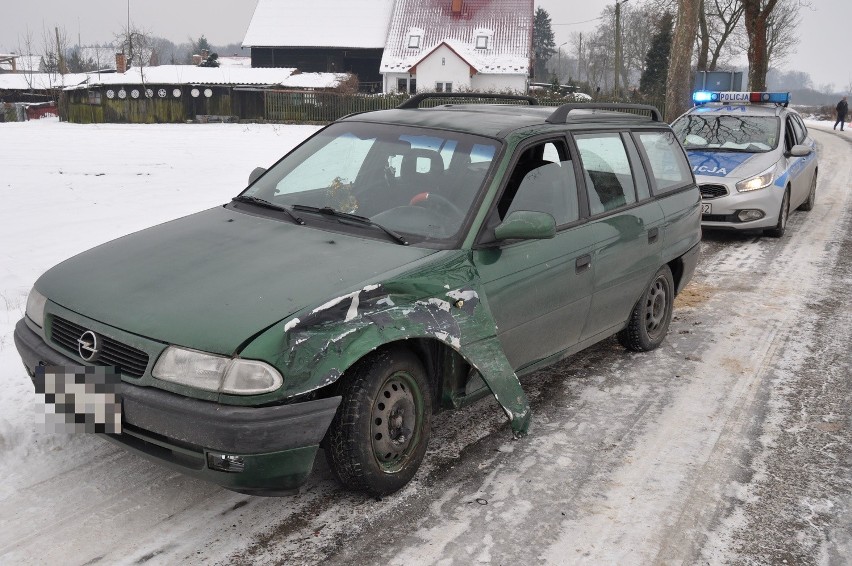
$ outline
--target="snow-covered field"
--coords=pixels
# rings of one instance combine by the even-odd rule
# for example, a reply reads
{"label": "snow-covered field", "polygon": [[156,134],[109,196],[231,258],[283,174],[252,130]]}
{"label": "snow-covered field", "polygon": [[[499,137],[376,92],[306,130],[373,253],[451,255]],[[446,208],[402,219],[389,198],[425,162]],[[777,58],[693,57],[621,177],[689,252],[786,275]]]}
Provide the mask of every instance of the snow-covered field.
{"label": "snow-covered field", "polygon": [[227,202],[246,185],[248,174],[256,166],[268,166],[318,128],[314,126],[212,124],[198,125],[80,125],[61,123],[56,119],[0,124],[0,322],[0,470],[33,451],[60,447],[67,439],[35,434],[34,395],[13,343],[13,326],[23,316],[28,292],[38,276],[56,263],[98,244],[147,227]]}

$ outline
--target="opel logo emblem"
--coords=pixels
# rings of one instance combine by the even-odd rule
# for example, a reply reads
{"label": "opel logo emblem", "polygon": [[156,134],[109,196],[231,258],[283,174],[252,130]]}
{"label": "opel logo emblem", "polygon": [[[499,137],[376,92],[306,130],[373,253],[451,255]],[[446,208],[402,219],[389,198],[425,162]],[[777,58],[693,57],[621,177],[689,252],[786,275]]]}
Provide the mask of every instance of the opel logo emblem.
{"label": "opel logo emblem", "polygon": [[100,342],[98,337],[93,331],[85,331],[77,341],[78,345],[78,352],[81,358],[86,361],[91,362],[97,358],[100,348]]}

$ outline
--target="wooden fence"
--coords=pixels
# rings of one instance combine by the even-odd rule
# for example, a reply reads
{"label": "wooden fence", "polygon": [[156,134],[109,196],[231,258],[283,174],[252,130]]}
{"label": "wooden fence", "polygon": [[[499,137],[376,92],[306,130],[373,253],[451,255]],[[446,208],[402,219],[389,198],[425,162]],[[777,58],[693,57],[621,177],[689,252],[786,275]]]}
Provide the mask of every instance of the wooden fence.
{"label": "wooden fence", "polygon": [[[410,97],[406,94],[346,94],[311,91],[264,91],[265,120],[276,122],[307,123],[328,123],[350,114],[375,110],[394,109]],[[431,107],[447,104],[467,104],[479,102],[486,103],[494,101],[488,98],[459,100],[448,97],[429,99],[423,102],[422,107]],[[606,98],[601,98],[595,102],[624,102],[655,105],[664,116],[664,101],[624,100],[618,101]],[[539,104],[545,106],[558,106],[572,101],[561,97],[538,97]],[[501,103],[512,103],[512,101],[501,101]],[[527,104],[520,101],[515,104]]]}

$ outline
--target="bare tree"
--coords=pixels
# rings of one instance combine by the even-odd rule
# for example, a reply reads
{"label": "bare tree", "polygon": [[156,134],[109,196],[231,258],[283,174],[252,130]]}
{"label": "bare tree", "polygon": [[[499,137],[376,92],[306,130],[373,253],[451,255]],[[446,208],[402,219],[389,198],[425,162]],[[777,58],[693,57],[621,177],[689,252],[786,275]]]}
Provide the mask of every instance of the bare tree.
{"label": "bare tree", "polygon": [[18,36],[18,53],[27,58],[26,64],[27,68],[23,70],[23,71],[28,87],[32,92],[33,86],[33,76],[34,70],[32,64],[31,65],[32,58],[36,56],[35,49],[35,45],[32,31],[26,26],[23,37]]}
{"label": "bare tree", "polygon": [[[698,56],[697,66],[698,70],[715,71],[723,54],[730,55],[734,54],[731,47],[741,48],[744,42],[738,41],[741,27],[740,27],[744,6],[741,0],[701,0],[702,7],[699,13]],[[727,45],[727,49],[723,50]]]}
{"label": "bare tree", "polygon": [[755,91],[765,90],[767,73],[769,68],[767,34],[769,18],[780,0],[741,0],[744,5],[744,20],[748,41],[747,53],[749,65],[749,89]]}
{"label": "bare tree", "polygon": [[700,0],[678,0],[677,13],[674,28],[669,70],[666,92],[666,120],[670,122],[682,113],[690,106],[692,85],[691,74],[691,65],[699,14]]}
{"label": "bare tree", "polygon": [[800,8],[802,4],[797,0],[779,0],[778,4],[767,20],[767,55],[768,65],[777,66],[789,55],[794,52],[799,40],[796,31],[801,23]]}

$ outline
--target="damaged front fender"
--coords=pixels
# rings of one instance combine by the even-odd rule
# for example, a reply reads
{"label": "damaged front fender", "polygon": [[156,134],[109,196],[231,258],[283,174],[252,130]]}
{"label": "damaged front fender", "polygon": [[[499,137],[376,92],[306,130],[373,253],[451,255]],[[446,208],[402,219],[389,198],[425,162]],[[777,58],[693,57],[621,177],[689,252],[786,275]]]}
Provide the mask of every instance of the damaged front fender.
{"label": "damaged front fender", "polygon": [[477,272],[466,254],[458,253],[443,260],[440,265],[431,264],[425,269],[383,282],[369,285],[302,312],[271,327],[241,352],[241,357],[263,359],[275,365],[284,376],[284,397],[291,397],[306,394],[334,383],[357,361],[383,345],[416,338],[429,338],[439,341],[460,354],[480,375],[510,419],[513,432],[518,435],[526,434],[530,420],[530,411],[527,398],[503,351],[496,334],[496,326],[480,287]]}

